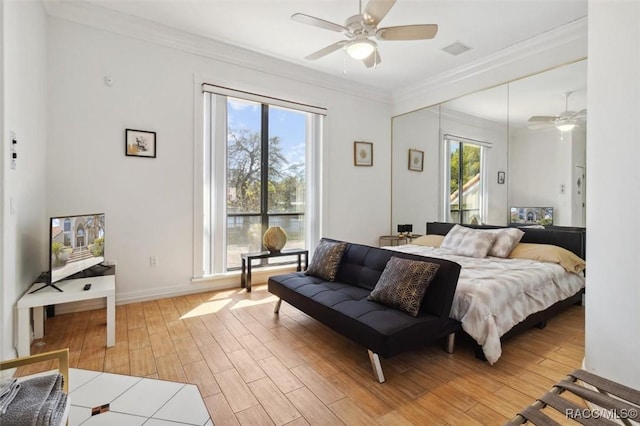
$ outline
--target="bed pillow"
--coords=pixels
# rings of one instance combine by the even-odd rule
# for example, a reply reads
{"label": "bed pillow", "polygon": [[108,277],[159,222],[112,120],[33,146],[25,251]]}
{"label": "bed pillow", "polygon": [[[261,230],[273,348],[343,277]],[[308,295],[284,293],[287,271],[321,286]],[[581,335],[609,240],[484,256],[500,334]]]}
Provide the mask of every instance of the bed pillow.
{"label": "bed pillow", "polygon": [[369,300],[383,304],[403,311],[413,316],[417,316],[425,293],[429,285],[435,276],[439,268],[438,264],[401,258],[392,256],[386,265],[375,287],[367,298]]}
{"label": "bed pillow", "polygon": [[522,230],[515,228],[503,228],[499,229],[482,230],[484,232],[495,233],[496,238],[488,253],[489,256],[504,258],[506,258],[517,245],[520,241],[524,233]]}
{"label": "bed pillow", "polygon": [[305,273],[307,275],[312,275],[328,281],[335,281],[342,256],[347,246],[347,242],[335,242],[321,239],[314,253],[310,264]]}
{"label": "bed pillow", "polygon": [[426,235],[413,239],[411,243],[417,245],[435,247],[440,247],[442,242],[445,237],[442,235],[429,234],[431,235]]}
{"label": "bed pillow", "polygon": [[547,244],[519,243],[510,253],[509,258],[527,259],[560,264],[567,272],[580,273],[585,269],[586,265],[585,261],[570,251],[558,246]]}
{"label": "bed pillow", "polygon": [[486,257],[496,238],[495,234],[458,225],[454,225],[444,238],[440,247],[448,249],[454,254],[471,257],[481,258]]}

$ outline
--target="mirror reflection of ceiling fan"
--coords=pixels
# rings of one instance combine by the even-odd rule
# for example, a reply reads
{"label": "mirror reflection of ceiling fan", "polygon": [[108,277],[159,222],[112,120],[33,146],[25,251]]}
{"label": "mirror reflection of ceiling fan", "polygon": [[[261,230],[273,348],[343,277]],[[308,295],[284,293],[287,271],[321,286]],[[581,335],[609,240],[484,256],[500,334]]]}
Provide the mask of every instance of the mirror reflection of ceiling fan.
{"label": "mirror reflection of ceiling fan", "polygon": [[306,56],[306,60],[316,60],[343,48],[349,56],[356,60],[360,60],[369,68],[376,67],[381,61],[376,42],[370,38],[375,36],[376,40],[385,41],[422,40],[434,38],[438,30],[438,26],[434,24],[427,24],[407,25],[377,28],[380,22],[395,4],[396,0],[370,0],[363,11],[362,8],[362,0],[359,2],[359,14],[349,17],[342,26],[322,19],[301,13],[296,13],[290,17],[294,21],[337,32],[341,32],[346,36],[345,40],[339,41]]}
{"label": "mirror reflection of ceiling fan", "polygon": [[565,111],[556,116],[533,116],[528,119],[528,128],[533,130],[554,127],[563,132],[571,131],[577,125],[581,124],[581,121],[585,119],[588,111],[585,109],[578,111],[569,111],[568,106],[569,97],[573,92],[567,92],[565,95]]}

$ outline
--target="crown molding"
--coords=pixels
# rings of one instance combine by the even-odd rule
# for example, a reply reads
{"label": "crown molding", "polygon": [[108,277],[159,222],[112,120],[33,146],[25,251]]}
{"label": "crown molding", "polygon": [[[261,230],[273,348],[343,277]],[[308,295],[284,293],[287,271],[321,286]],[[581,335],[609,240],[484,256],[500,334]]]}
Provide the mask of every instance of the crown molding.
{"label": "crown molding", "polygon": [[505,129],[508,127],[506,122],[507,117],[505,112],[505,122],[499,122],[484,118],[482,118],[442,106],[440,109],[440,118],[443,120],[449,120],[461,124],[470,125],[478,128],[482,128],[490,130]]}
{"label": "crown molding", "polygon": [[391,105],[392,96],[390,91],[346,80],[280,59],[265,55],[240,47],[183,31],[83,1],[43,0],[46,12],[50,16],[149,42],[218,61],[238,66],[331,90]]}
{"label": "crown molding", "polygon": [[[562,64],[585,58],[587,54],[587,17],[585,16],[569,23],[510,46],[472,62],[429,78],[417,83],[393,91],[392,97],[395,110],[394,115],[405,113],[417,108],[436,104],[475,91],[499,85],[527,75],[531,75]],[[479,86],[469,89],[474,80],[482,81]],[[528,64],[526,74],[521,73],[522,64]],[[447,97],[437,96],[442,93],[447,93]]]}

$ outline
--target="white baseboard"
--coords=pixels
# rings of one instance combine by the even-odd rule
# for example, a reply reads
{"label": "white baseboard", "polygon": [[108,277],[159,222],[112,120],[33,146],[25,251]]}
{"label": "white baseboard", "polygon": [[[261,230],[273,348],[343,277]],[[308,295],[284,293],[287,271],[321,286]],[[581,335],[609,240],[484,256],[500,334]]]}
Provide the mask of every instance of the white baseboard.
{"label": "white baseboard", "polygon": [[[119,292],[116,283],[116,305],[121,305],[179,296],[198,293],[236,288],[240,290],[240,274],[228,274],[230,275],[194,279],[191,283],[172,287],[156,288],[148,290],[133,291],[124,293]],[[78,302],[74,302],[56,305],[55,310],[56,314],[64,314],[96,309],[100,309],[106,307],[106,301],[102,298]],[[265,284],[270,276],[277,274],[282,274],[295,271],[295,266],[290,265],[285,267],[266,268],[262,268],[252,271],[252,285],[256,285]]]}

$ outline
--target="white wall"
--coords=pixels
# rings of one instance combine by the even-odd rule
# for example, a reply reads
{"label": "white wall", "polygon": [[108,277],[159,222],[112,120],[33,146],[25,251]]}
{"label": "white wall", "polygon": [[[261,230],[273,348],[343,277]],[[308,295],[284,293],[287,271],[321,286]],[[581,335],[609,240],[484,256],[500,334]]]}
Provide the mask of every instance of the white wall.
{"label": "white wall", "polygon": [[[377,245],[377,237],[388,230],[390,190],[390,107],[386,104],[258,71],[260,57],[251,69],[55,18],[49,18],[49,106],[48,210],[51,215],[96,212],[106,212],[106,256],[118,264],[117,299],[124,300],[205,289],[204,284],[191,284],[193,272],[194,128],[199,122],[195,115],[194,78],[207,75],[209,82],[329,108],[325,131],[323,182],[324,236]],[[124,128],[157,131],[157,159],[126,157],[124,153]],[[374,167],[353,167],[353,140],[366,140],[374,143]],[[148,258],[153,255],[158,257],[158,267],[150,268]],[[105,75],[114,78],[113,88],[103,84]]]}
{"label": "white wall", "polygon": [[[509,160],[510,171],[508,180],[509,186],[509,206],[532,207],[554,207],[554,225],[563,226],[581,226],[572,220],[573,202],[572,195],[573,173],[575,165],[585,166],[585,135],[584,130],[578,128],[563,135],[556,128],[551,128],[534,132],[526,129],[518,129],[510,133]],[[561,192],[562,184],[566,190]]]}
{"label": "white wall", "polygon": [[[423,234],[426,230],[426,221],[444,221],[443,203],[443,139],[446,134],[492,143],[492,148],[485,150],[487,156],[483,178],[486,185],[486,191],[488,198],[484,223],[499,225],[507,223],[507,185],[497,183],[497,172],[507,170],[507,128],[503,125],[436,106],[431,108],[419,110],[393,118],[393,164],[392,219],[391,232],[396,232],[397,224],[414,224],[414,233]],[[408,171],[408,151],[411,147],[425,152],[424,172]]]}
{"label": "white wall", "polygon": [[637,163],[640,156],[640,81],[640,3],[620,1],[603,2],[591,0],[589,6],[588,127],[587,162],[587,265],[585,366],[587,370],[640,390],[640,371],[638,360],[640,349],[640,244],[640,222],[634,217],[640,209],[640,168]]}
{"label": "white wall", "polygon": [[[47,146],[46,119],[46,18],[41,2],[31,1],[3,2],[2,24],[3,28],[3,72],[4,76],[3,119],[2,194],[3,198],[2,225],[2,263],[3,267],[2,284],[2,346],[0,355],[4,358],[15,356],[13,339],[15,326],[15,303],[38,275],[47,268],[46,255],[48,234],[45,207],[45,162]],[[18,158],[16,171],[9,168],[9,131],[15,131],[18,142]]]}
{"label": "white wall", "polygon": [[[5,288],[5,278],[4,231],[4,212],[5,176],[6,150],[5,148],[7,139],[4,127],[4,98],[4,71],[5,63],[4,30],[0,31],[0,136],[0,175],[2,178],[0,182],[0,241],[3,241],[0,245],[0,321],[3,325],[7,319],[4,313],[10,310],[10,304],[5,302],[5,293],[9,293]],[[8,329],[4,324],[0,330],[0,359],[5,359],[13,356],[14,351],[12,346],[9,342],[12,337],[13,323]],[[1,27],[4,28],[4,13],[5,3],[0,1],[0,19]]]}
{"label": "white wall", "polygon": [[[441,150],[439,122],[439,107],[428,108],[393,118],[393,154],[392,177],[392,220],[390,232],[393,234],[397,233],[397,224],[413,224],[413,233],[420,234],[426,233],[426,221],[438,221],[441,217],[441,184],[442,180],[441,161]],[[408,149],[416,149],[424,151],[423,172],[408,170]]]}

